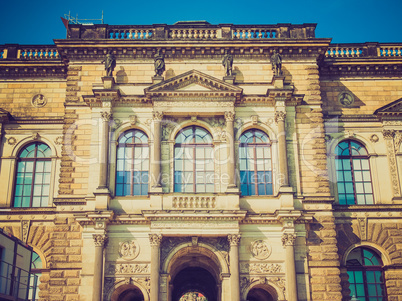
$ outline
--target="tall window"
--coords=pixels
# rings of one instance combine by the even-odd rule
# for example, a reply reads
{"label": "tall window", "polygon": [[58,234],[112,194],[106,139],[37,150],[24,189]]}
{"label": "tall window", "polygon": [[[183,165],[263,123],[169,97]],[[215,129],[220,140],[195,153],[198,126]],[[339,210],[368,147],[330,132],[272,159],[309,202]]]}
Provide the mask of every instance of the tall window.
{"label": "tall window", "polygon": [[380,257],[373,251],[367,248],[360,247],[353,250],[348,256],[346,265],[347,267],[347,272],[349,276],[349,288],[351,292],[350,295],[354,300],[365,301],[381,301],[385,300],[385,291],[383,273],[382,268],[383,264]]}
{"label": "tall window", "polygon": [[48,206],[49,200],[49,193],[51,169],[51,149],[45,143],[36,142],[28,145],[21,150],[18,157],[14,196],[14,207],[43,207]]}
{"label": "tall window", "polygon": [[343,205],[364,204],[373,204],[374,202],[371,179],[369,159],[366,149],[359,143],[351,140],[347,140],[338,144],[335,150],[335,154],[336,172],[339,204]]}
{"label": "tall window", "polygon": [[175,145],[175,152],[174,183],[174,192],[201,193],[209,193],[214,192],[214,167],[213,150],[212,137],[208,131],[200,127],[194,126],[185,128],[176,136]]}
{"label": "tall window", "polygon": [[240,172],[241,192],[243,196],[264,195],[273,195],[272,169],[271,146],[269,138],[264,132],[256,129],[252,129],[243,133],[240,138],[239,156]]}
{"label": "tall window", "polygon": [[42,268],[43,270],[42,261],[39,255],[35,252],[33,252],[32,255],[31,269],[31,273],[29,291],[29,299],[27,300],[39,300],[39,290],[40,278],[42,274]]}
{"label": "tall window", "polygon": [[134,129],[125,132],[118,138],[117,157],[116,180],[116,196],[139,195],[148,195],[149,148],[147,135],[142,131]]}

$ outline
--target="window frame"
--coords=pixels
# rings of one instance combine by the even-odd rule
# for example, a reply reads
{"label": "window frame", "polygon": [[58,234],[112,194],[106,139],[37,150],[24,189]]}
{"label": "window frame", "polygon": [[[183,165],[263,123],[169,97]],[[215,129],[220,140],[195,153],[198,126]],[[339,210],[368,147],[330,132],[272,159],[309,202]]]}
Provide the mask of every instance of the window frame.
{"label": "window frame", "polygon": [[[240,184],[240,192],[242,197],[247,197],[254,196],[258,197],[263,196],[270,196],[274,195],[274,185],[273,162],[273,152],[272,148],[273,142],[265,131],[257,128],[246,129],[239,137],[238,150],[238,157]],[[244,159],[253,162],[254,183],[248,181],[248,177],[246,176],[247,183],[243,183],[241,173],[243,171],[248,171],[248,169],[242,170],[241,167],[241,160]],[[270,159],[270,169],[266,170],[266,169],[263,170],[265,179],[267,176],[267,172],[271,173],[270,177],[272,181],[258,182],[258,160],[265,160]],[[257,148],[264,148],[267,147],[269,152],[270,157],[268,158],[263,157],[261,158],[257,157]],[[267,137],[267,143],[256,142],[256,132],[260,132]],[[267,185],[271,185],[271,194],[263,194],[259,194],[258,185],[263,183],[265,193],[267,192]],[[248,154],[248,150],[251,146],[253,154],[252,159],[247,156],[243,158],[241,156],[241,147],[244,147],[246,150],[246,154]],[[254,187],[255,194],[242,194],[242,188],[243,184],[247,186],[248,193],[252,184]],[[249,132],[253,132],[252,133],[253,142],[241,142],[242,137]]]}
{"label": "window frame", "polygon": [[[335,145],[334,152],[334,166],[335,176],[334,176],[337,195],[337,203],[342,206],[351,206],[356,205],[360,206],[371,205],[375,205],[374,189],[372,173],[372,170],[370,162],[370,156],[364,144],[358,141],[351,139],[346,139],[341,141],[340,141]],[[343,168],[343,160],[348,160],[350,169],[351,177],[351,181],[353,188],[354,204],[348,204],[346,188],[346,183],[350,183],[345,180],[345,171],[350,171]],[[364,188],[364,183],[370,183],[371,193],[357,193],[356,183],[362,183]],[[360,160],[366,160],[368,165],[368,170],[358,169],[360,170],[355,169],[353,161],[355,159]],[[338,155],[337,150],[340,144],[345,142],[349,144],[347,147],[350,155]],[[370,181],[363,181],[363,174],[361,181],[357,182],[356,178],[357,172],[362,172],[365,171],[369,171]],[[352,148],[353,150],[352,143],[356,143],[365,151],[366,155],[353,155]],[[358,203],[358,195],[363,195],[365,202],[363,203]],[[339,183],[342,183],[343,183],[345,192],[341,193],[339,191]],[[345,203],[343,204],[340,203],[340,194],[343,194],[345,195]],[[372,204],[366,202],[366,197],[370,195],[372,196]],[[343,178],[342,182],[338,181],[338,172],[341,172]],[[337,170],[339,165],[342,165],[342,169]]]}
{"label": "window frame", "polygon": [[[11,200],[11,208],[45,208],[50,206],[53,195],[52,193],[53,187],[52,183],[53,179],[52,175],[54,174],[53,167],[53,161],[52,157],[53,155],[53,151],[49,144],[42,141],[31,141],[22,146],[19,150],[17,154],[15,167],[15,171],[13,179],[12,193]],[[33,162],[32,175],[31,189],[30,194],[29,206],[22,206],[22,199],[21,202],[21,206],[15,206],[15,201],[17,186],[17,177],[19,173],[18,168],[20,162]],[[37,206],[33,207],[33,202],[35,186],[35,175],[37,174],[36,170],[37,166],[37,162],[50,162],[49,183],[46,184],[49,186],[48,196],[47,194],[48,201],[45,206]],[[49,157],[37,157],[38,145],[46,145],[51,152]],[[33,157],[27,157],[21,158],[21,154],[31,145],[35,145],[35,150],[34,148],[35,156]],[[24,171],[24,176],[27,171]],[[41,193],[41,199],[43,196]],[[42,185],[45,183],[41,183]]]}
{"label": "window frame", "polygon": [[[173,146],[173,193],[193,193],[197,194],[204,193],[215,193],[216,188],[214,181],[212,183],[208,183],[206,178],[204,182],[197,182],[197,172],[204,172],[206,175],[209,171],[215,173],[215,157],[214,153],[215,149],[215,146],[213,142],[213,137],[210,131],[202,126],[193,124],[184,127],[180,129],[175,136]],[[192,191],[183,191],[183,185],[186,185],[186,183],[182,181],[181,183],[176,182],[176,173],[179,172],[176,168],[177,164],[178,158],[176,158],[176,149],[181,148],[183,154],[187,153],[186,149],[192,149],[193,160],[192,164],[192,168],[191,172],[193,173],[192,178]],[[197,170],[197,157],[196,153],[197,149],[197,145],[200,148],[205,148],[209,147],[212,155],[211,159],[205,157],[200,160],[213,160],[213,167],[211,171],[204,168],[201,171]],[[183,132],[190,128],[192,129],[192,142],[177,143],[176,140]],[[210,138],[210,143],[200,142],[196,142],[196,129],[198,128],[206,132]],[[206,192],[197,192],[197,185],[204,185],[206,191],[206,185],[210,185],[214,188],[212,192],[204,191]],[[176,191],[176,185],[181,185],[181,191]],[[184,168],[180,172],[185,172]],[[185,161],[183,158],[183,167]],[[204,162],[205,167],[206,162]]]}
{"label": "window frame", "polygon": [[[114,183],[115,195],[117,197],[146,197],[149,195],[150,181],[150,154],[151,146],[150,148],[149,138],[148,134],[144,131],[136,128],[126,130],[119,135],[116,142],[116,152],[115,156],[116,160],[116,165],[114,175],[115,179]],[[146,183],[147,187],[146,194],[134,194],[134,185],[139,184],[140,186],[145,185],[145,182],[141,182],[135,183],[133,180],[134,177],[133,174],[135,172],[134,167],[135,151],[136,147],[141,149],[141,154],[143,154],[143,149],[146,148],[148,149],[148,165],[146,171],[148,180]],[[124,186],[128,184],[124,183],[118,183],[118,178],[117,173],[119,172],[118,168],[119,154],[119,148],[127,148],[130,147],[132,151],[130,152],[132,153],[131,158],[124,158],[123,162],[123,166],[125,166],[125,160],[131,160],[131,167],[129,171],[130,175],[130,194],[124,194],[125,190]],[[120,143],[119,141],[125,134],[133,132],[132,138],[135,138],[135,133],[138,132],[143,134],[147,138],[147,143],[135,143],[135,139],[130,143]],[[116,185],[123,184],[123,194],[118,196],[118,190]],[[140,172],[144,172],[145,170],[140,170]],[[123,169],[123,173],[127,171]],[[142,190],[142,186],[140,189]],[[142,173],[141,176],[142,179]]]}
{"label": "window frame", "polygon": [[[384,270],[384,264],[382,259],[380,255],[376,251],[371,249],[364,246],[359,246],[359,247],[352,249],[349,253],[346,259],[345,264],[346,269],[349,276],[349,272],[357,272],[357,271],[362,273],[362,282],[360,283],[352,282],[352,283],[348,281],[350,290],[351,285],[355,286],[358,284],[363,285],[365,297],[364,295],[365,301],[369,301],[373,298],[377,298],[382,297],[382,300],[387,300],[387,293],[385,277]],[[360,250],[360,257],[362,258],[363,264],[358,266],[359,265],[352,265],[348,264],[348,259],[351,253],[356,250]],[[369,296],[369,284],[381,285],[382,291],[382,296]],[[381,272],[381,277],[382,281],[378,283],[376,282],[372,283],[368,283],[367,272]],[[379,265],[365,265],[365,259],[367,258],[364,254],[365,250],[373,254],[369,260],[375,256],[379,262]],[[353,296],[356,298],[363,298],[357,296]]]}

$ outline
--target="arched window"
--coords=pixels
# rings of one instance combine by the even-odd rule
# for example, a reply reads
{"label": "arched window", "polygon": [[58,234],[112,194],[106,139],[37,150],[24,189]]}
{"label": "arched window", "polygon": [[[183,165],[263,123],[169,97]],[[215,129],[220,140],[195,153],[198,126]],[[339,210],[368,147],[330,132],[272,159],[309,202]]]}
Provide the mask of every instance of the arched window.
{"label": "arched window", "polygon": [[149,156],[149,147],[147,135],[142,131],[134,129],[124,132],[118,139],[116,167],[116,196],[139,195],[148,195]]}
{"label": "arched window", "polygon": [[242,196],[265,195],[273,195],[272,167],[271,146],[270,140],[267,134],[266,134],[260,130],[252,129],[243,133],[240,138],[239,155],[240,172],[241,192]]}
{"label": "arched window", "polygon": [[17,169],[15,184],[13,207],[45,207],[49,205],[49,193],[51,169],[51,150],[48,145],[40,142],[34,142],[24,147],[20,152],[18,156]]}
{"label": "arched window", "polygon": [[380,256],[373,251],[367,248],[360,247],[351,251],[346,262],[347,272],[349,276],[349,288],[351,292],[350,295],[354,300],[365,301],[383,301],[385,297],[385,292],[383,272],[382,266],[383,266]]}
{"label": "arched window", "polygon": [[202,128],[197,126],[189,126],[180,131],[175,140],[174,175],[174,192],[199,193],[210,193],[214,192],[214,163],[212,137],[209,132]]}
{"label": "arched window", "polygon": [[32,253],[31,269],[31,273],[29,291],[29,299],[27,300],[39,300],[39,290],[40,278],[42,274],[42,268],[43,270],[42,261],[39,255],[35,252]]}
{"label": "arched window", "polygon": [[347,140],[339,143],[336,148],[335,151],[336,158],[335,159],[338,196],[339,204],[343,205],[366,204],[373,204],[374,202],[371,179],[369,160],[367,152],[363,145],[355,141]]}

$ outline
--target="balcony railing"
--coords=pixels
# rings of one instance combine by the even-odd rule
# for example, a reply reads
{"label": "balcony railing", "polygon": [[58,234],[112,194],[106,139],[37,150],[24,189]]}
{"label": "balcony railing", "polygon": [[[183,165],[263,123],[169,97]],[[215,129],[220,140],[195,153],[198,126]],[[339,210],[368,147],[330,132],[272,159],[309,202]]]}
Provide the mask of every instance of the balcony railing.
{"label": "balcony railing", "polygon": [[38,283],[38,276],[25,270],[3,261],[0,261],[0,299],[4,296],[11,297],[11,300],[28,300],[33,301],[35,300],[37,283]]}
{"label": "balcony railing", "polygon": [[361,44],[331,44],[328,49],[326,53],[326,57],[331,58],[347,58],[370,57],[382,57],[386,58],[395,57],[402,57],[402,43],[386,43],[382,44],[378,43],[363,43]]}

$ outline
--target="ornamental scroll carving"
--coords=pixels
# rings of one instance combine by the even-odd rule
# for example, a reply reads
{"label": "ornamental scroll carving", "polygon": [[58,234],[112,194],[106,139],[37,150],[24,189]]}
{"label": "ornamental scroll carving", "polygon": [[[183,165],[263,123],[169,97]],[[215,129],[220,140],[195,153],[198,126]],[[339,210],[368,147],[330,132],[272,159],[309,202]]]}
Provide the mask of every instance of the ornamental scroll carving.
{"label": "ornamental scroll carving", "polygon": [[[383,136],[385,140],[387,149],[387,155],[390,167],[391,183],[394,197],[401,197],[400,188],[398,173],[396,159],[396,153],[395,148],[396,150],[394,139],[396,137],[395,130],[383,130]],[[398,136],[398,141],[399,139],[399,134]]]}
{"label": "ornamental scroll carving", "polygon": [[240,242],[241,235],[239,234],[229,234],[228,236],[228,240],[231,246],[238,246]]}
{"label": "ornamental scroll carving", "polygon": [[231,121],[233,122],[235,118],[235,113],[230,111],[225,111],[224,116],[225,116],[225,120],[227,121]]}
{"label": "ornamental scroll carving", "polygon": [[257,240],[251,243],[251,253],[255,259],[263,260],[267,258],[271,255],[271,248],[269,244],[268,246],[268,243],[262,240]]}
{"label": "ornamental scroll carving", "polygon": [[22,220],[21,222],[21,226],[22,240],[23,242],[27,243],[27,241],[29,234],[30,225],[30,221],[26,220]]}
{"label": "ornamental scroll carving", "polygon": [[101,113],[101,117],[104,122],[106,122],[110,121],[110,120],[112,116],[112,114],[108,112],[104,111],[102,112]]}
{"label": "ornamental scroll carving", "polygon": [[139,247],[134,240],[130,240],[132,241],[128,241],[120,242],[119,245],[119,253],[120,257],[126,260],[132,260],[136,258],[138,256],[139,252]]}
{"label": "ornamental scroll carving", "polygon": [[161,243],[162,239],[162,235],[160,234],[149,234],[149,238],[151,246],[159,246]]}
{"label": "ornamental scroll carving", "polygon": [[286,117],[286,112],[280,111],[276,111],[275,114],[275,122],[278,123],[280,121],[285,121]]}
{"label": "ornamental scroll carving", "polygon": [[282,236],[282,242],[283,246],[294,246],[296,238],[296,235],[292,233],[284,233]]}
{"label": "ornamental scroll carving", "polygon": [[93,234],[93,236],[94,242],[96,247],[104,247],[106,244],[108,239],[106,235],[104,234]]}

